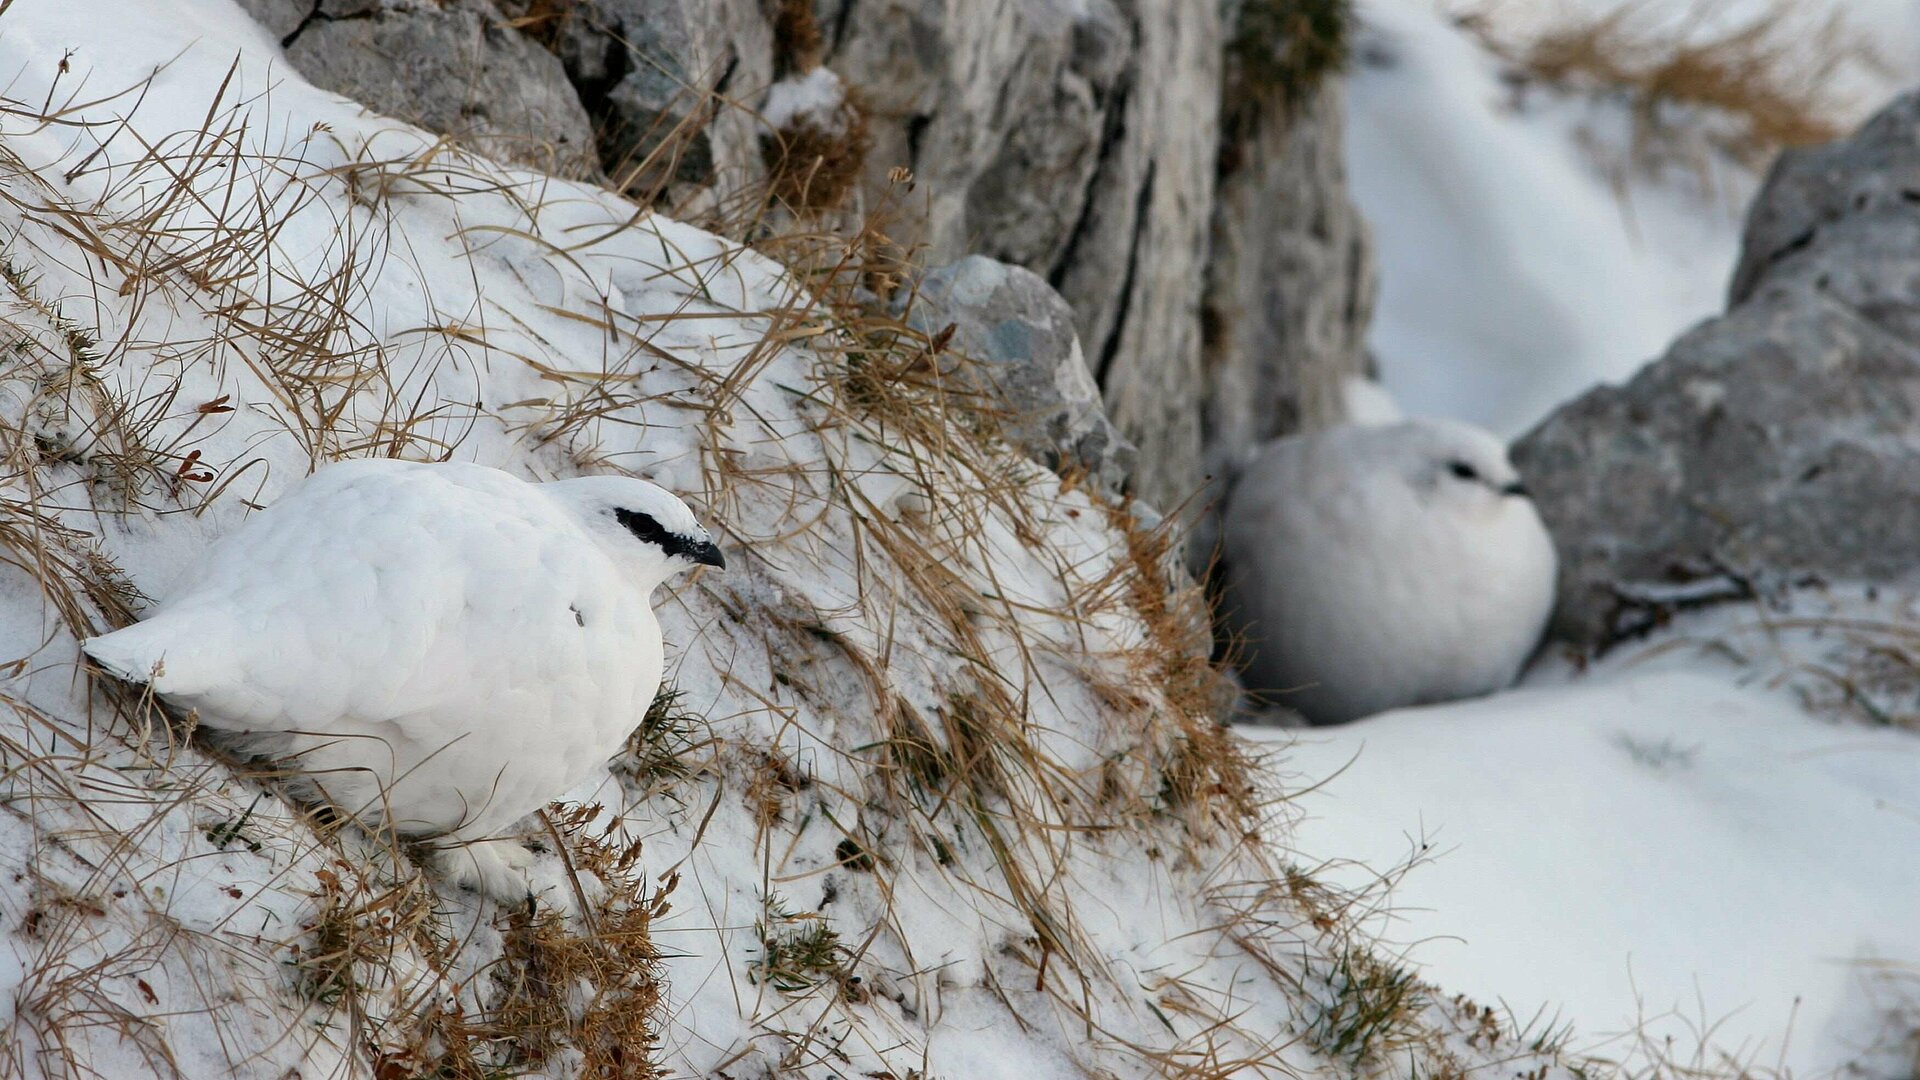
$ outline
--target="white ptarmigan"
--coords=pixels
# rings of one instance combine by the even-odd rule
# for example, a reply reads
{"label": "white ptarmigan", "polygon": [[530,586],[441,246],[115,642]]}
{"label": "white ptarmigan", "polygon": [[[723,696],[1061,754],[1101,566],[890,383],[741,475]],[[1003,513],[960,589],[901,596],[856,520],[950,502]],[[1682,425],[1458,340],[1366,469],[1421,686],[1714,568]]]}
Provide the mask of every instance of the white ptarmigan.
{"label": "white ptarmigan", "polygon": [[141,623],[81,643],[85,652],[114,677],[147,685],[243,753],[281,760],[337,807],[367,822],[435,842],[441,867],[457,881],[511,902],[531,894],[531,854],[501,832],[590,776],[640,724],[662,680],[664,647],[649,594],[672,575],[698,565],[724,566],[719,549],[682,500],[645,480],[607,476],[534,483],[479,465],[357,460],[326,466],[213,546]]}
{"label": "white ptarmigan", "polygon": [[1448,420],[1417,419],[1381,425],[1349,425],[1272,442],[1242,471],[1232,490],[1224,518],[1224,616],[1240,638],[1244,683],[1267,700],[1293,707],[1315,723],[1339,723],[1392,708],[1485,694],[1510,684],[1536,645],[1553,606],[1557,561],[1551,540],[1500,441],[1481,429]]}

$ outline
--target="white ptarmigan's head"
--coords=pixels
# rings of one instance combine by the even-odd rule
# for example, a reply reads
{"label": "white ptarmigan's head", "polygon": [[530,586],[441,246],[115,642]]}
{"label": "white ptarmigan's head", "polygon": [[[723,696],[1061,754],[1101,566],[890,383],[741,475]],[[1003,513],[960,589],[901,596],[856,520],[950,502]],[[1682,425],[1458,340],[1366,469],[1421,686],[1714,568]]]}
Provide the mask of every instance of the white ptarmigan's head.
{"label": "white ptarmigan's head", "polygon": [[1224,620],[1239,640],[1247,688],[1321,723],[1343,722],[1383,710],[1487,693],[1510,683],[1535,647],[1553,606],[1557,561],[1550,538],[1500,440],[1477,427],[1448,420],[1420,419],[1380,425],[1348,425],[1270,443],[1241,473],[1230,496],[1224,523]]}
{"label": "white ptarmigan's head", "polygon": [[636,563],[635,572],[663,581],[676,572],[702,565],[725,569],[725,558],[708,530],[700,524],[691,508],[675,494],[646,480],[623,476],[592,476],[550,482],[540,486],[543,492],[572,511],[613,554]]}
{"label": "white ptarmigan's head", "polygon": [[[657,587],[680,571],[725,564],[713,537],[681,499],[648,481],[604,476],[537,484],[479,465],[356,459],[323,468],[244,521],[204,553],[142,622],[81,643],[99,667],[199,716],[200,726],[243,754],[282,760],[306,789],[367,824],[439,844],[440,857],[455,878],[513,902],[536,890],[530,852],[507,838],[516,822],[594,776],[641,723],[662,682],[665,643],[649,598]],[[563,903],[568,891],[545,890]]]}

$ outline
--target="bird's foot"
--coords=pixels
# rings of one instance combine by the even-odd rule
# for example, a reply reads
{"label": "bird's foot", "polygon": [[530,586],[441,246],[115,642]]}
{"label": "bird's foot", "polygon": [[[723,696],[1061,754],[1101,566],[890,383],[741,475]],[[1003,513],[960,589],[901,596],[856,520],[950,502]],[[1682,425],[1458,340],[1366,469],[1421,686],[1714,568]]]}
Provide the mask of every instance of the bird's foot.
{"label": "bird's foot", "polygon": [[505,905],[518,906],[536,898],[540,903],[566,917],[575,916],[578,907],[574,891],[564,880],[537,873],[538,860],[534,853],[512,839],[498,839],[446,845],[437,849],[435,857],[442,873],[457,886],[486,895]]}

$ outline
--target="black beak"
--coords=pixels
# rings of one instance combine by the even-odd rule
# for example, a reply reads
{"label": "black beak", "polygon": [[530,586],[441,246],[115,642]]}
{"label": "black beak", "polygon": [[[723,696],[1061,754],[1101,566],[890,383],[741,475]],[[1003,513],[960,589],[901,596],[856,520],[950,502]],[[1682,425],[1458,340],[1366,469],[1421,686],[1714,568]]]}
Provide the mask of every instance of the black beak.
{"label": "black beak", "polygon": [[697,564],[710,566],[725,570],[726,564],[723,554],[717,544],[710,540],[698,544],[690,545],[684,550],[683,554]]}
{"label": "black beak", "polygon": [[1530,491],[1523,482],[1515,481],[1500,489],[1502,494],[1507,496],[1530,497]]}

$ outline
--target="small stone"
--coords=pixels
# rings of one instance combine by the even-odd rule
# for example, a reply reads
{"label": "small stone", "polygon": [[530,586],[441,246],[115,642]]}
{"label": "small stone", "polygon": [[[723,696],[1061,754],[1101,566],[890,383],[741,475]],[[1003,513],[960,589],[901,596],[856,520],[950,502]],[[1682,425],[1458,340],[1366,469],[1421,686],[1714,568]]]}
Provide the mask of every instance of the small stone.
{"label": "small stone", "polygon": [[1003,413],[1004,435],[1031,459],[1055,471],[1080,468],[1110,491],[1124,485],[1136,461],[1136,451],[1113,427],[1102,408],[1100,392],[1086,366],[1070,307],[1044,280],[1028,270],[982,256],[971,256],[928,273],[907,316],[909,324],[931,336],[954,326],[947,350],[972,362],[950,361],[943,369],[973,382]]}

